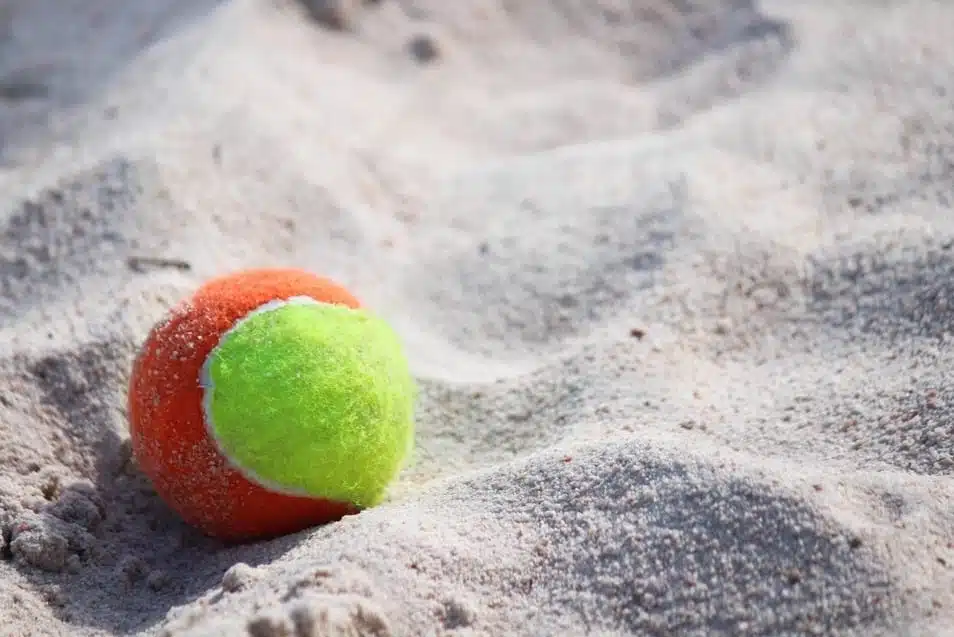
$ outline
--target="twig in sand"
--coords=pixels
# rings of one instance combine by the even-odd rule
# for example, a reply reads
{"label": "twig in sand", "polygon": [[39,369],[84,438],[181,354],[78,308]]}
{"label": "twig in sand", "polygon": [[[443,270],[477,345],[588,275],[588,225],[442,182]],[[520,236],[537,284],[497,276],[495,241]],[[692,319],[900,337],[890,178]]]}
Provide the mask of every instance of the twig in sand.
{"label": "twig in sand", "polygon": [[181,271],[187,271],[191,270],[191,264],[184,260],[158,257],[138,256],[130,256],[127,260],[127,264],[129,268],[137,272],[144,272],[151,268],[157,268],[161,269],[168,268],[177,269]]}

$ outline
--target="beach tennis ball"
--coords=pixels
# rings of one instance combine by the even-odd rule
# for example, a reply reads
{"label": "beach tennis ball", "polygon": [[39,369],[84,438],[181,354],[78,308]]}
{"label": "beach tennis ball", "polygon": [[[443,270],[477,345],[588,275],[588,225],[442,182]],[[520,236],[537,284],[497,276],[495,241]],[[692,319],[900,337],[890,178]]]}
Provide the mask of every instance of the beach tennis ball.
{"label": "beach tennis ball", "polygon": [[128,414],[133,455],[161,498],[190,523],[206,533],[229,541],[277,536],[335,520],[380,503],[408,457],[413,445],[415,387],[399,338],[385,321],[366,309],[345,288],[314,274],[292,269],[264,269],[237,272],[205,283],[151,330],[133,364],[128,393]]}

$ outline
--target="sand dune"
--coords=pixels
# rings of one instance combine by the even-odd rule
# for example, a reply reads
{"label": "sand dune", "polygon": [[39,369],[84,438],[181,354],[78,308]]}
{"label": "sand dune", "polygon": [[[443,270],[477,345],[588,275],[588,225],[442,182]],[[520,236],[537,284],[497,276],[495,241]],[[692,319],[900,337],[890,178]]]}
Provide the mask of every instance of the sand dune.
{"label": "sand dune", "polygon": [[[950,379],[954,325],[954,6],[942,1],[556,0],[389,0],[342,3],[340,29],[318,22],[293,0],[79,2],[10,0],[0,5],[0,486],[0,635],[312,637],[318,635],[954,635],[954,382]],[[187,527],[158,499],[129,456],[124,394],[132,357],[153,322],[206,278],[241,267],[292,264],[334,277],[393,322],[405,341],[420,388],[417,453],[385,505],[331,525],[269,542],[226,548]]]}

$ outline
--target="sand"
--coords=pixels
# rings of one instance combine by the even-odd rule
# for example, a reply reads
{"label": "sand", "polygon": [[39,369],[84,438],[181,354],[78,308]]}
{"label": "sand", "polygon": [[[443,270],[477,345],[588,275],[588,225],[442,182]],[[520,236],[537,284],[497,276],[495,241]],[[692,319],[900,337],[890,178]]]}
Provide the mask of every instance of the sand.
{"label": "sand", "polygon": [[[954,411],[954,5],[944,0],[669,0],[390,0],[300,4],[291,0],[5,0],[0,12],[0,635],[212,637],[626,635],[954,635]],[[227,547],[188,528],[158,499],[130,456],[124,400],[131,361],[151,325],[206,278],[246,266],[300,266],[334,277],[392,322],[404,338],[420,388],[417,449],[386,504],[331,525],[266,542]]]}

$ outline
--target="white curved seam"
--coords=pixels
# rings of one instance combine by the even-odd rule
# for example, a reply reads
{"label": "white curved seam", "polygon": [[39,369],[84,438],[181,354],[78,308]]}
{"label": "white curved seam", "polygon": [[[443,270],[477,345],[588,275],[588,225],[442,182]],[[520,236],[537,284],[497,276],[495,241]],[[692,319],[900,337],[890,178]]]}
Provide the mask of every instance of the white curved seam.
{"label": "white curved seam", "polygon": [[289,305],[332,305],[307,296],[295,296],[285,300],[273,300],[259,306],[235,322],[229,329],[222,333],[215,347],[211,350],[203,363],[200,373],[199,384],[203,390],[202,409],[205,429],[228,464],[250,481],[272,491],[286,495],[318,499],[323,499],[302,489],[298,489],[285,486],[263,477],[247,467],[242,466],[230,456],[216,432],[212,415],[212,403],[215,387],[211,375],[211,364],[226,338],[245,324],[248,320],[257,315],[273,311]]}

